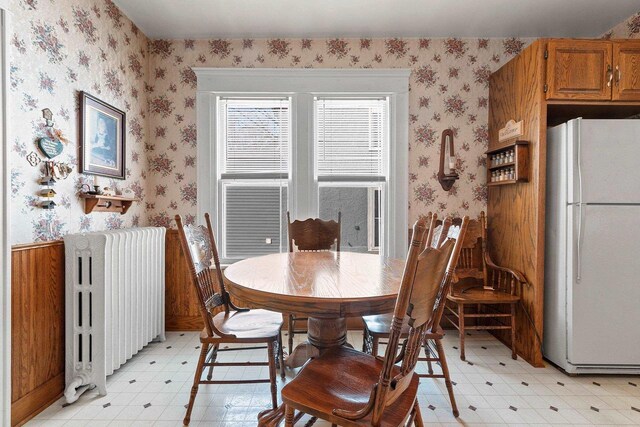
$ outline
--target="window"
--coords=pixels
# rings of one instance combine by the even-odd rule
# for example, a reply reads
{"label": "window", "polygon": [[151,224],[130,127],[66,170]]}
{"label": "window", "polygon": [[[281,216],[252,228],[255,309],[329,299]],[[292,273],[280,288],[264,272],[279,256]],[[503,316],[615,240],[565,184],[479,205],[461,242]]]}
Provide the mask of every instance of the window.
{"label": "window", "polygon": [[287,188],[291,134],[290,98],[263,98],[257,99],[235,98],[220,98],[218,104],[218,121],[219,125],[218,150],[221,160],[218,184],[221,190],[222,233],[218,233],[223,259],[236,259],[283,251],[286,243],[283,223],[284,213],[287,209]]}
{"label": "window", "polygon": [[286,211],[290,211],[293,218],[319,217],[332,220],[342,213],[342,249],[348,251],[377,252],[390,257],[404,256],[406,249],[408,171],[408,70],[196,69],[198,80],[198,218],[210,211],[224,262],[287,250]]}
{"label": "window", "polygon": [[353,99],[316,97],[314,104],[315,134],[314,142],[316,174],[319,185],[319,206],[320,216],[326,218],[335,217],[339,210],[342,214],[341,241],[345,250],[363,252],[378,252],[378,245],[370,240],[380,239],[380,221],[370,221],[369,218],[381,214],[375,211],[375,203],[370,203],[369,194],[373,190],[380,198],[387,180],[384,160],[388,151],[389,131],[389,98],[363,98]]}

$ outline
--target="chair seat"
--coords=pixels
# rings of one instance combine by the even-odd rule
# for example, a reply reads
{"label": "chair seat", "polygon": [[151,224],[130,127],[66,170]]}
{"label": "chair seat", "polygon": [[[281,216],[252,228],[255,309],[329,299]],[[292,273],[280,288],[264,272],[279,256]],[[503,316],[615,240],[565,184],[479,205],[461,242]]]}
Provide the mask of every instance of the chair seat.
{"label": "chair seat", "polygon": [[518,302],[521,297],[490,289],[486,289],[479,287],[472,288],[469,288],[459,293],[452,295],[451,294],[447,295],[447,300],[458,303],[470,303],[474,304],[478,303],[491,304],[508,304]]}
{"label": "chair seat", "polygon": [[[345,426],[360,425],[371,426],[371,413],[359,421],[347,421],[332,414],[333,408],[353,411],[361,409],[368,402],[372,388],[378,381],[383,364],[382,360],[347,347],[339,347],[328,351],[318,358],[308,362],[295,378],[282,389],[282,398],[285,403],[308,414]],[[416,397],[418,385],[418,376],[414,372],[409,387],[393,404],[386,408],[381,426],[400,426],[412,410]],[[392,377],[398,373],[398,368],[394,366]]]}
{"label": "chair seat", "polygon": [[[384,337],[388,337],[393,317],[392,313],[378,315],[364,316],[362,317],[365,327],[371,335],[375,335]],[[439,325],[436,331],[427,331],[425,335],[425,339],[441,339],[445,335],[442,329]],[[401,333],[403,337],[406,337],[409,331],[409,327],[406,318],[403,323]]]}
{"label": "chair seat", "polygon": [[[236,311],[231,312],[227,315],[223,312],[216,314],[213,319],[214,326],[222,333],[226,335],[233,335],[235,341],[261,341],[278,338],[283,323],[282,314],[266,310],[259,309],[251,310],[242,312]],[[205,340],[217,341],[224,337],[217,336],[209,337],[205,329],[201,332],[200,337],[201,341]]]}

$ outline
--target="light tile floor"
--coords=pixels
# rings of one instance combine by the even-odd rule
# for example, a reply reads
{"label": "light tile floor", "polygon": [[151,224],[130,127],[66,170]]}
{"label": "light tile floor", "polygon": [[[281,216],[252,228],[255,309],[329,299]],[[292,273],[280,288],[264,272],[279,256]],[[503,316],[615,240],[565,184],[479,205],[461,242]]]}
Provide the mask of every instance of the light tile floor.
{"label": "light tile floor", "polygon": [[[616,376],[569,377],[552,367],[533,368],[521,359],[515,361],[510,358],[510,351],[490,335],[477,332],[466,339],[467,362],[460,361],[457,349],[457,334],[449,331],[445,339],[445,346],[460,414],[458,420],[453,417],[443,380],[421,379],[419,399],[424,420],[427,425],[591,425],[640,425],[640,378]],[[64,407],[62,398],[40,414],[26,426],[180,426],[184,416],[199,351],[198,332],[168,333],[166,342],[150,344],[108,379],[108,396],[98,396],[96,390],[85,393],[76,403]],[[251,385],[201,385],[195,404],[191,425],[212,426],[256,426],[256,414],[270,405],[269,384]],[[256,375],[267,377],[267,367],[215,368],[214,375],[218,378],[249,378]],[[221,352],[219,360],[266,360],[266,350],[250,350],[239,352]],[[361,347],[361,332],[349,331],[349,341],[357,348]],[[329,424],[319,420],[315,425],[324,427]],[[307,418],[303,418],[298,425],[305,425]],[[304,338],[296,336],[296,343]],[[420,365],[419,370],[423,371],[427,368]]]}

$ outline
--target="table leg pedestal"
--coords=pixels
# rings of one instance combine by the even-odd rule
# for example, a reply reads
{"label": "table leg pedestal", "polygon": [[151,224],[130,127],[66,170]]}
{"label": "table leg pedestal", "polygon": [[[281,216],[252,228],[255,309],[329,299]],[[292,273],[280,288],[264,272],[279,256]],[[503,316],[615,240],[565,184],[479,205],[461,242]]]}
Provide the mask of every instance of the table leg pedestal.
{"label": "table leg pedestal", "polygon": [[263,411],[258,414],[258,427],[277,427],[284,418],[285,414],[285,408],[284,403],[275,409],[271,409]]}
{"label": "table leg pedestal", "polygon": [[319,356],[325,350],[334,347],[338,347],[347,344],[347,323],[345,318],[336,318],[330,319],[309,317],[308,322],[308,341],[299,345],[294,349],[285,362],[286,366],[291,369],[301,367],[311,358]]}

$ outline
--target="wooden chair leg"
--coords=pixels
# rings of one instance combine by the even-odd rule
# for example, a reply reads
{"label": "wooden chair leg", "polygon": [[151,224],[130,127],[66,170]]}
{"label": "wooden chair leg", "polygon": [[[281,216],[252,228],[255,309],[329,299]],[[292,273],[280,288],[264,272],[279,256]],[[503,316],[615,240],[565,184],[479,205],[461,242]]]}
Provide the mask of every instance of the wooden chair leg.
{"label": "wooden chair leg", "polygon": [[515,304],[511,304],[511,318],[510,316],[511,324],[511,343],[512,355],[512,359],[517,360],[516,345],[515,341],[516,329],[516,306]]}
{"label": "wooden chair leg", "polygon": [[278,337],[278,358],[280,366],[280,371],[281,377],[284,381],[286,375],[285,368],[284,354],[283,347],[282,335],[281,331]]}
{"label": "wooden chair leg", "polygon": [[437,339],[436,338],[435,342],[439,360],[444,377],[446,386],[449,396],[453,414],[456,419],[459,415],[459,412],[457,406],[454,395],[452,381],[451,383],[450,375],[443,346],[441,340]]}
{"label": "wooden chair leg", "polygon": [[379,340],[378,336],[374,335],[372,338],[372,349],[371,353],[374,357],[378,355],[378,352]]}
{"label": "wooden chair leg", "polygon": [[274,410],[278,407],[277,400],[276,370],[275,358],[274,347],[275,342],[272,341],[267,344],[268,354],[269,374],[271,394],[272,400],[272,406]]}
{"label": "wooden chair leg", "polygon": [[465,340],[465,327],[464,308],[464,304],[458,304],[458,321],[459,325],[460,345],[460,358],[462,361],[466,361],[465,354],[465,350],[464,346]]}
{"label": "wooden chair leg", "polygon": [[289,354],[292,354],[293,349],[294,333],[294,316],[290,314],[288,316],[288,342]]}
{"label": "wooden chair leg", "polygon": [[420,408],[417,400],[416,398],[416,403],[415,401],[413,412],[414,410],[413,418],[414,416],[413,422],[415,427],[424,427],[423,420],[422,420]]}
{"label": "wooden chair leg", "polygon": [[293,427],[294,425],[294,408],[290,406],[286,405],[288,406],[285,406],[285,427]]}
{"label": "wooden chair leg", "polygon": [[363,342],[362,351],[363,353],[367,353],[367,342],[369,338],[369,333],[367,328],[366,325],[363,328]]}
{"label": "wooden chair leg", "polygon": [[190,398],[185,417],[183,421],[183,425],[189,425],[192,411],[195,400],[198,390],[199,385],[203,371],[204,365],[209,347],[209,343],[202,343],[201,353],[199,358],[198,363],[194,377],[194,382],[192,387],[191,392]]}
{"label": "wooden chair leg", "polygon": [[[426,358],[429,359],[431,358],[431,350],[428,343],[428,339],[427,341],[426,339],[423,347],[425,354]],[[428,374],[432,376],[434,372],[431,360],[427,360]]]}
{"label": "wooden chair leg", "polygon": [[[208,362],[214,364],[217,358],[217,354],[219,345],[216,343],[213,347],[211,355]],[[208,369],[207,380],[209,381],[212,379],[213,365],[210,365]]]}

